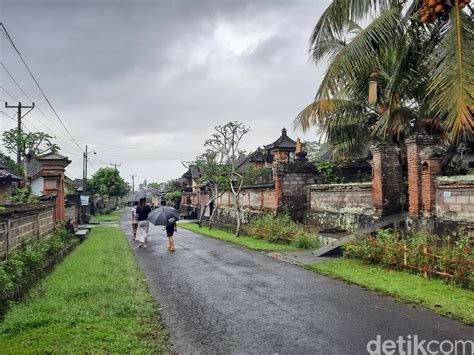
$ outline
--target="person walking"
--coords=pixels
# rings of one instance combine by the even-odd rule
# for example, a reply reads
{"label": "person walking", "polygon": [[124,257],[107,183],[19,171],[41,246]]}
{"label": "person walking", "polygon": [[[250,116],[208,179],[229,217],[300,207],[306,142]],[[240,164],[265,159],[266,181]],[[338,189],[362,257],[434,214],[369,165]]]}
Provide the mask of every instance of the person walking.
{"label": "person walking", "polygon": [[176,251],[174,244],[174,241],[173,236],[174,232],[177,232],[177,226],[176,221],[174,218],[170,218],[169,222],[166,227],[166,231],[168,240],[167,246],[168,250],[173,252]]}
{"label": "person walking", "polygon": [[133,202],[133,206],[131,210],[131,219],[133,235],[133,240],[136,240],[137,229],[138,225],[138,221],[137,217],[136,210],[138,203],[139,202]]}
{"label": "person walking", "polygon": [[146,204],[146,198],[139,199],[139,203],[136,209],[137,220],[138,222],[137,228],[136,239],[140,242],[139,247],[147,248],[147,242],[149,227],[148,216],[152,209]]}

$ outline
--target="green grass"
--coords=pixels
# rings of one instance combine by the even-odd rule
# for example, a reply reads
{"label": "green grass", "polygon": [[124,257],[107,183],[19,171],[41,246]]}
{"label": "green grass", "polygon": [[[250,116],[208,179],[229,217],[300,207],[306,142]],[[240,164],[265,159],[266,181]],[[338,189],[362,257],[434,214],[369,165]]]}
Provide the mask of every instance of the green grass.
{"label": "green grass", "polygon": [[115,211],[114,211],[109,214],[105,214],[93,216],[92,215],[91,222],[116,222],[120,221],[121,215],[122,212],[123,214],[124,209],[119,210]]}
{"label": "green grass", "polygon": [[474,325],[474,295],[472,291],[445,284],[442,280],[434,279],[426,279],[421,276],[399,271],[390,271],[380,266],[364,264],[357,260],[341,258],[336,260],[318,264],[306,265],[307,269],[338,279],[359,285],[384,295],[389,295],[400,301],[425,307],[437,313],[452,319],[458,320],[470,325]]}
{"label": "green grass", "polygon": [[0,353],[92,353],[96,352],[119,353],[135,352],[140,353],[163,352],[168,350],[168,334],[159,317],[155,303],[150,294],[143,276],[130,249],[121,229],[116,227],[100,226],[93,229],[90,237],[60,264],[56,267],[54,271],[29,293],[28,299],[13,306],[0,324]]}
{"label": "green grass", "polygon": [[292,244],[285,244],[271,243],[265,240],[261,239],[257,239],[253,237],[241,236],[238,238],[233,234],[214,228],[210,230],[204,226],[199,228],[198,224],[194,223],[184,223],[179,225],[179,227],[185,229],[213,238],[237,244],[244,247],[252,250],[265,251],[299,251],[303,250]]}

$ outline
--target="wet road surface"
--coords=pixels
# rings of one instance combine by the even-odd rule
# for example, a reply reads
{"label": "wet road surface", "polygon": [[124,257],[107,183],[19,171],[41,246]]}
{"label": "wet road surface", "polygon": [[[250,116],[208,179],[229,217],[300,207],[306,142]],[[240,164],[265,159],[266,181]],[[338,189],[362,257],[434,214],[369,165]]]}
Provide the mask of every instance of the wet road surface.
{"label": "wet road surface", "polygon": [[169,328],[174,349],[177,353],[239,353],[360,354],[366,353],[367,342],[376,338],[397,340],[398,336],[418,335],[419,339],[440,340],[474,339],[474,328],[444,318],[429,311],[402,304],[356,286],[346,284],[271,258],[263,253],[248,250],[229,243],[208,238],[179,228],[175,238],[177,252],[171,253],[166,250],[166,237],[162,227],[150,226],[149,249],[139,249],[131,239],[131,224],[122,220],[121,224],[144,272],[151,292],[160,305],[162,315]]}

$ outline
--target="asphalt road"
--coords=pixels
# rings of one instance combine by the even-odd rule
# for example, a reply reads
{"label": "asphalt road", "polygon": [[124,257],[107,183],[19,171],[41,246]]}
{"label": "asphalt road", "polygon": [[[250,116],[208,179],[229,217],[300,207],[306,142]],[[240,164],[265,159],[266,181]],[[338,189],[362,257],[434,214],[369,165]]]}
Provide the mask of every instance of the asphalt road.
{"label": "asphalt road", "polygon": [[330,354],[366,354],[367,342],[376,338],[397,340],[398,336],[418,335],[421,340],[474,340],[474,328],[440,317],[429,311],[403,304],[358,287],[324,277],[289,264],[273,259],[262,253],[252,251],[224,242],[205,237],[179,228],[175,240],[177,250],[174,254],[167,251],[165,232],[159,227],[150,226],[149,249],[139,249],[131,239],[131,227],[129,222],[121,222],[147,279],[151,291],[162,309],[161,313],[169,328],[174,349],[178,353],[255,353]]}

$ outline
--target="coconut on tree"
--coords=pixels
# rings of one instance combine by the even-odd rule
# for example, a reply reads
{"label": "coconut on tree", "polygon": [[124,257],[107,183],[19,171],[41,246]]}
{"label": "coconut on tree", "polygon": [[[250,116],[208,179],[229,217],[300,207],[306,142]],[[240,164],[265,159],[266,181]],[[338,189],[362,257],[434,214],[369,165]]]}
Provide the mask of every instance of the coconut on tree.
{"label": "coconut on tree", "polygon": [[404,137],[421,132],[441,135],[452,148],[473,137],[474,79],[474,32],[473,11],[468,0],[426,0],[422,1],[394,0],[333,0],[316,24],[310,40],[310,55],[317,64],[328,59],[328,67],[314,101],[301,112],[294,121],[294,125],[305,130],[315,127],[324,134],[336,157],[350,158],[358,155],[369,142],[394,142],[403,146]]}

